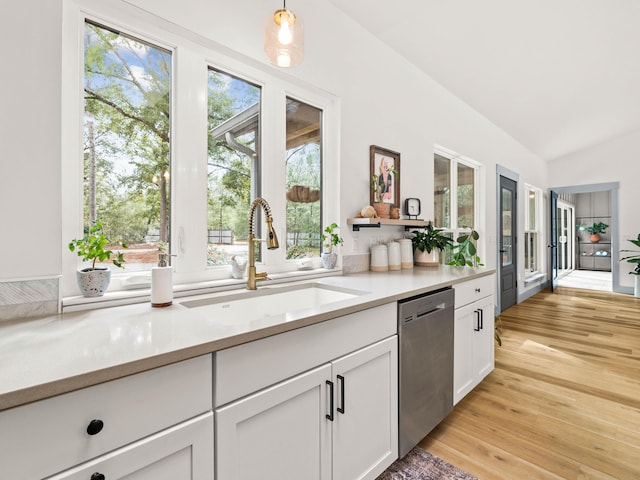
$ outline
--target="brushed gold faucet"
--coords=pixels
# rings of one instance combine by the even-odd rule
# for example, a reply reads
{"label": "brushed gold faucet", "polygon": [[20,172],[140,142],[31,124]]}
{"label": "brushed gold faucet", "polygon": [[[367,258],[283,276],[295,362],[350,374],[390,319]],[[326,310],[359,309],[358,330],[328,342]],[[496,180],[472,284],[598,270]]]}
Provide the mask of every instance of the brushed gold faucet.
{"label": "brushed gold faucet", "polygon": [[[256,284],[257,280],[263,280],[267,278],[267,272],[256,273],[255,260],[255,254],[254,250],[256,242],[265,241],[269,250],[279,248],[278,240],[272,224],[272,219],[270,207],[267,201],[263,198],[258,197],[252,202],[249,219],[249,230],[248,241],[249,247],[248,258],[249,263],[248,272],[247,289],[252,290],[256,290]],[[267,240],[256,239],[254,235],[254,218],[255,212],[258,206],[262,206],[266,216],[268,235]]]}

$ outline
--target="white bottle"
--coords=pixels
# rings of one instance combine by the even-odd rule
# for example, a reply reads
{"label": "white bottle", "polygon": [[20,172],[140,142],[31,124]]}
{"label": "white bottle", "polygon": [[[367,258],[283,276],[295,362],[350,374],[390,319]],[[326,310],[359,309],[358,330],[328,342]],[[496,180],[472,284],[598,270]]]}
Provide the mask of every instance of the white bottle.
{"label": "white bottle", "polygon": [[172,273],[172,268],[169,264],[170,255],[168,254],[162,253],[158,255],[158,266],[151,269],[151,307],[166,307],[172,305],[173,296]]}

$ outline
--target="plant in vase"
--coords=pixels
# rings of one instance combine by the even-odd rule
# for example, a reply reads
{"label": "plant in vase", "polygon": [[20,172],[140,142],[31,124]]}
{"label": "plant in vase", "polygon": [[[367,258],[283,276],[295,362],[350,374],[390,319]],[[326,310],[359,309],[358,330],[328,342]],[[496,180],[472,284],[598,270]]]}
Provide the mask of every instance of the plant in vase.
{"label": "plant in vase", "polygon": [[330,269],[334,268],[337,262],[337,253],[333,252],[333,248],[343,244],[343,239],[336,232],[339,227],[335,222],[325,227],[324,232],[326,232],[322,235],[323,247],[323,251],[321,255],[321,259],[323,268]]}
{"label": "plant in vase", "polygon": [[411,239],[414,252],[414,264],[420,266],[439,266],[439,253],[452,245],[452,238],[442,234],[443,229],[435,229],[430,221],[423,230],[416,230],[412,232],[414,236]]}
{"label": "plant in vase", "polygon": [[608,227],[608,225],[602,222],[597,222],[588,227],[586,224],[579,225],[579,230],[590,232],[590,240],[592,243],[596,243],[600,241],[600,234],[605,234]]}
{"label": "plant in vase", "polygon": [[[111,271],[109,267],[97,267],[95,263],[109,260],[113,257],[112,263],[117,267],[124,268],[125,259],[121,251],[116,252],[106,247],[112,243],[103,232],[103,223],[96,220],[81,239],[73,239],[68,245],[69,250],[76,253],[84,262],[91,261],[91,266],[79,270],[76,275],[78,286],[85,297],[95,297],[104,295],[109,285],[111,276]],[[128,248],[126,244],[121,243],[122,248]]]}
{"label": "plant in vase", "polygon": [[[621,258],[619,261],[625,261],[632,264],[635,264],[634,270],[628,273],[634,276],[634,295],[636,298],[640,298],[640,251],[636,250],[630,250],[626,249],[621,251],[621,253],[630,253],[633,255],[628,255]],[[640,248],[640,234],[638,234],[637,239],[630,239],[629,241],[635,246]]]}
{"label": "plant in vase", "polygon": [[470,232],[459,235],[453,248],[452,260],[447,264],[454,266],[467,266],[471,267],[478,266],[484,266],[481,262],[480,258],[477,254],[477,249],[475,243],[473,242],[479,240],[479,233],[471,228]]}
{"label": "plant in vase", "polygon": [[[393,206],[392,202],[385,202],[383,196],[381,189],[386,185],[383,179],[382,181],[380,176],[373,174],[371,178],[371,186],[373,193],[373,206],[376,211],[376,214],[381,218],[390,218],[391,214],[391,209]],[[387,173],[393,176],[392,179],[399,175],[399,171],[394,168],[387,165]]]}

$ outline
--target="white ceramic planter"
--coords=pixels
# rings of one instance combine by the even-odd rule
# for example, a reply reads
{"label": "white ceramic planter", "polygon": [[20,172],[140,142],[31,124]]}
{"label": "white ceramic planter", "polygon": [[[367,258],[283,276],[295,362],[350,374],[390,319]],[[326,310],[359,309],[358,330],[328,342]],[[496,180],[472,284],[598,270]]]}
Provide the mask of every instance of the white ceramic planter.
{"label": "white ceramic planter", "polygon": [[335,253],[327,253],[323,252],[321,255],[321,260],[323,268],[328,269],[334,269],[337,262],[337,254]]}
{"label": "white ceramic planter", "polygon": [[640,275],[635,275],[634,273],[634,297],[639,298],[640,298]]}
{"label": "white ceramic planter", "polygon": [[84,297],[96,297],[103,296],[107,289],[110,283],[111,271],[108,267],[91,270],[83,270],[77,271],[77,283]]}
{"label": "white ceramic planter", "polygon": [[414,261],[417,266],[435,267],[439,267],[439,250],[434,249],[430,252],[424,251],[420,251],[419,249],[415,249],[414,254]]}

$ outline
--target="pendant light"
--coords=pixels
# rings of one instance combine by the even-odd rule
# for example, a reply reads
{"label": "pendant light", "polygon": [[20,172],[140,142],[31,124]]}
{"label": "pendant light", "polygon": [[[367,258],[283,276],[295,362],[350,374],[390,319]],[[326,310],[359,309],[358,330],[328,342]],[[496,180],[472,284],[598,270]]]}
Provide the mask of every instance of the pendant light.
{"label": "pendant light", "polygon": [[301,19],[296,17],[294,13],[286,8],[286,0],[284,0],[283,8],[276,10],[273,14],[268,16],[265,26],[264,43],[265,52],[271,63],[277,66],[286,68],[297,65],[302,62],[304,54],[304,42],[303,27]]}

